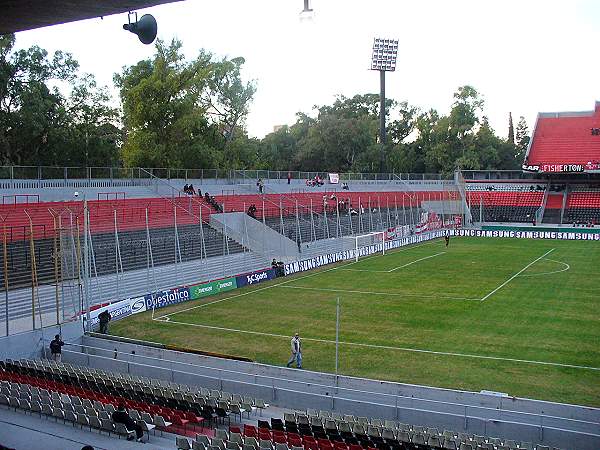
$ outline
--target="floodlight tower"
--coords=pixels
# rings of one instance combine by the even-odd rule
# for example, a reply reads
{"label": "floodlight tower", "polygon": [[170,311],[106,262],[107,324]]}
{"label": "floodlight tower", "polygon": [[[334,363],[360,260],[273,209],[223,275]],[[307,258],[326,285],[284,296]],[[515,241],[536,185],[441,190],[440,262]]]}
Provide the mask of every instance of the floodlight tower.
{"label": "floodlight tower", "polygon": [[379,113],[380,123],[380,134],[379,138],[381,151],[380,156],[380,171],[382,174],[385,170],[385,155],[386,133],[385,119],[386,115],[385,104],[385,71],[395,72],[398,48],[398,39],[388,39],[374,38],[371,66],[371,70],[378,70],[380,73],[380,109]]}

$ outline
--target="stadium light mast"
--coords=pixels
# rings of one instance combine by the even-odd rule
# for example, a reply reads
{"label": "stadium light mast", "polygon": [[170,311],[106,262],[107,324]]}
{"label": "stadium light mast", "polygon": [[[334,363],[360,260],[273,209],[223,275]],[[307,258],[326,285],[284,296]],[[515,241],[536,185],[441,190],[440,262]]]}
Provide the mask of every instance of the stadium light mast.
{"label": "stadium light mast", "polygon": [[394,72],[396,68],[396,64],[398,48],[398,39],[389,39],[375,38],[373,45],[371,65],[371,70],[377,70],[380,74],[380,109],[379,113],[380,125],[379,142],[380,140],[380,171],[382,174],[385,170],[385,155],[386,133],[385,119],[386,115],[385,104],[385,71]]}

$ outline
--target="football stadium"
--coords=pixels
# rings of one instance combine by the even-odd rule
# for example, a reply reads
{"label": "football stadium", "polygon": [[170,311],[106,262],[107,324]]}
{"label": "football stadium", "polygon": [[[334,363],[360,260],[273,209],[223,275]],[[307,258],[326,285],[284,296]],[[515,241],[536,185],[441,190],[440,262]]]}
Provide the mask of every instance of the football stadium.
{"label": "football stadium", "polygon": [[[380,93],[339,99],[331,106],[320,107],[316,119],[298,114],[298,121],[252,141],[244,132],[245,104],[231,118],[207,119],[253,96],[255,87],[239,78],[243,57],[182,68],[184,56],[158,39],[156,56],[114,74],[123,109],[110,112],[107,106],[77,107],[103,98],[93,82],[76,86],[75,76],[61,74],[74,64],[61,54],[35,73],[33,66],[48,56],[39,48],[13,50],[15,32],[115,14],[129,16],[124,27],[149,44],[156,38],[156,19],[128,12],[171,1],[58,2],[53,8],[36,0],[32,9],[9,2],[0,23],[0,64],[14,69],[0,97],[8,107],[1,110],[0,227],[2,238],[0,293],[0,449],[131,449],[272,450],[598,450],[600,445],[600,103],[590,98],[590,110],[539,112],[529,134],[523,117],[515,132],[511,114],[508,137],[497,138],[483,114],[481,97],[471,86],[460,87],[447,117],[385,100],[385,72],[395,72],[399,40],[374,38],[370,70],[380,72]],[[74,88],[61,108],[52,109],[64,130],[50,122],[34,152],[27,142],[37,131],[28,128],[37,95],[47,103],[64,95],[40,74],[54,71]],[[160,95],[181,69],[181,83],[203,74],[189,92],[207,88],[210,107],[173,93],[162,105]],[[171,129],[156,110],[173,104],[172,116],[188,111]],[[218,158],[200,160],[169,146],[200,153],[224,151]],[[317,17],[306,0],[300,17],[304,27]],[[91,122],[67,124],[65,117],[99,114]],[[386,119],[386,108],[413,119]],[[400,170],[409,158],[415,158],[414,171]],[[255,153],[250,162],[241,162],[248,147]],[[37,82],[48,85],[47,89],[27,91]],[[31,159],[11,157],[21,148]],[[65,142],[70,142],[74,153],[66,159]],[[170,51],[179,56],[164,65]],[[174,71],[161,79],[164,66]],[[352,163],[341,161],[352,150]],[[111,148],[121,159],[106,156]],[[151,165],[173,160],[172,166]]]}

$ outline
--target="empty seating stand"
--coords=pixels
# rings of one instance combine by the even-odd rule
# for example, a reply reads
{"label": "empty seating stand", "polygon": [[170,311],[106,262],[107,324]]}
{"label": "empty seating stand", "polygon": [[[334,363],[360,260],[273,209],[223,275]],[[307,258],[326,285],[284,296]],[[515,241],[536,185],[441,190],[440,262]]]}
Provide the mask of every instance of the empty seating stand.
{"label": "empty seating stand", "polygon": [[565,219],[564,221],[568,223],[582,224],[586,224],[590,223],[595,225],[600,224],[600,188],[590,188],[582,187],[578,189],[588,189],[586,190],[579,190],[569,193],[567,200]]}
{"label": "empty seating stand", "polygon": [[543,191],[503,191],[487,190],[485,191],[470,191],[467,193],[472,215],[475,221],[479,221],[480,215],[485,222],[532,222],[535,217],[536,211],[541,207],[544,195]]}

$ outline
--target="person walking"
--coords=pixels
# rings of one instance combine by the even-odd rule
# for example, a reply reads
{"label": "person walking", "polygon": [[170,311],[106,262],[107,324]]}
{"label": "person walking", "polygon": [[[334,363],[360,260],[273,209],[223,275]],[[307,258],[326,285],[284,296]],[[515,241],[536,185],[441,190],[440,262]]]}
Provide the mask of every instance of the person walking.
{"label": "person walking", "polygon": [[106,310],[101,313],[98,316],[100,327],[100,333],[103,334],[107,334],[108,330],[108,324],[112,318],[111,314]]}
{"label": "person walking", "polygon": [[297,368],[302,369],[302,347],[300,338],[299,333],[295,333],[291,340],[291,356],[287,363],[287,367],[290,367],[293,362],[296,361]]}
{"label": "person walking", "polygon": [[51,341],[49,347],[50,347],[51,355],[52,359],[56,362],[61,362],[61,356],[62,346],[64,346],[64,342],[61,339],[59,334],[55,335],[55,339]]}

